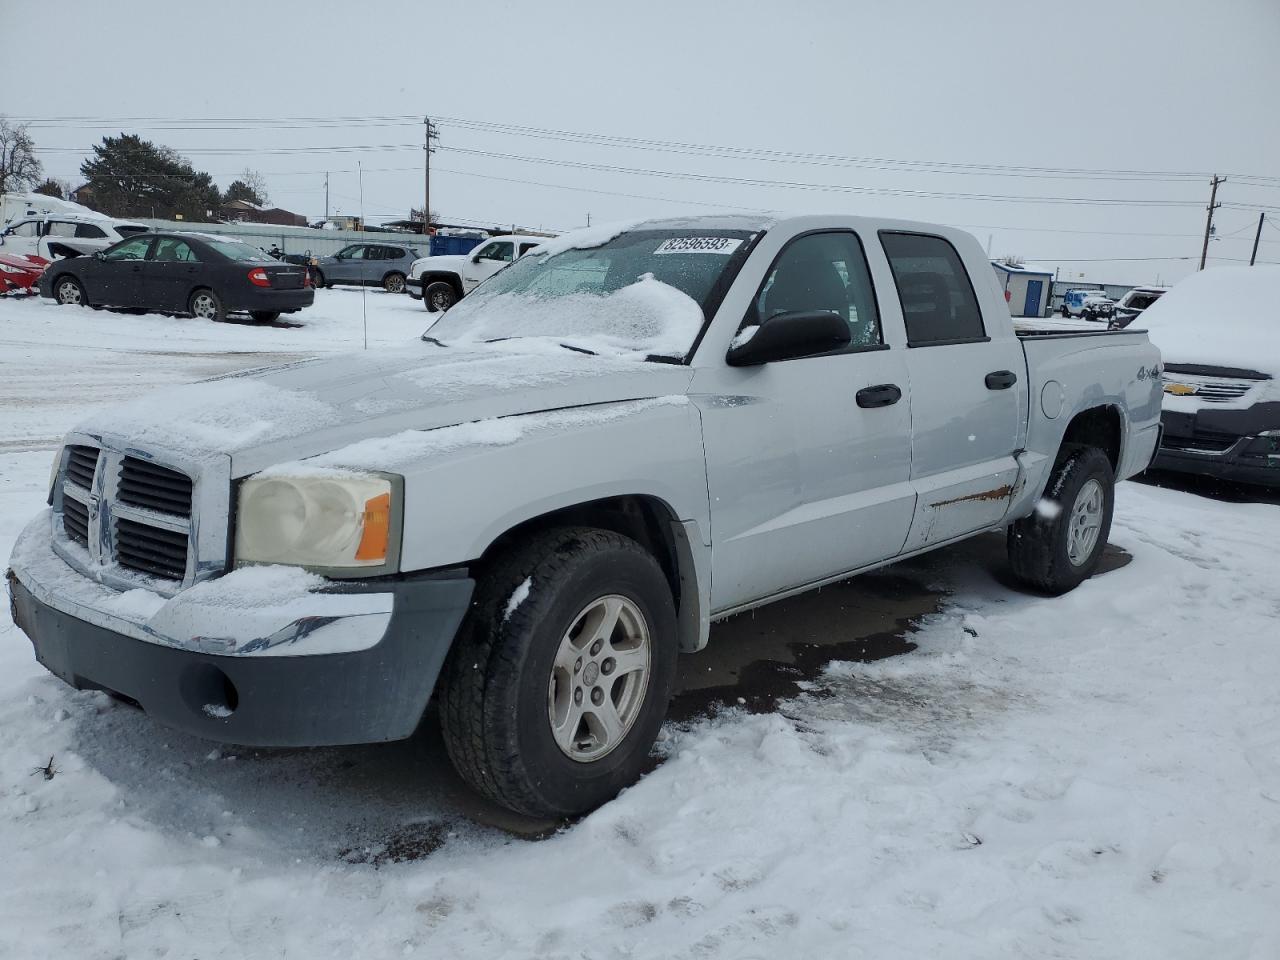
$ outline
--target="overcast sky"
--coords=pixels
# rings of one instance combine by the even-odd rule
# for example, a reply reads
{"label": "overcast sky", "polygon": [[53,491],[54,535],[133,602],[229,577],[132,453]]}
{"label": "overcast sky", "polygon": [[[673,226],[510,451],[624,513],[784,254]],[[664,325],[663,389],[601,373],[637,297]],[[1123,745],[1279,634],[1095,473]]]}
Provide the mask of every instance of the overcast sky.
{"label": "overcast sky", "polygon": [[[1214,263],[1248,258],[1260,206],[1273,207],[1259,259],[1280,261],[1280,0],[1004,2],[642,2],[328,3],[58,2],[55,28],[21,0],[0,0],[0,113],[28,120],[48,174],[76,182],[83,153],[103,135],[130,131],[175,148],[225,187],[246,165],[264,173],[272,203],[318,219],[324,212],[324,171],[329,170],[331,212],[360,213],[357,160],[363,164],[364,209],[369,221],[402,215],[422,203],[423,115],[439,117],[440,147],[433,157],[432,206],[445,220],[568,228],[592,221],[725,209],[881,214],[969,227],[994,256],[1018,255],[1094,282],[1169,282],[1196,267],[1212,171],[1232,176],[1219,193]],[[296,118],[275,124],[207,123],[210,118]],[[995,197],[1068,198],[1074,202],[1017,202]],[[13,28],[31,16],[30,34]]]}

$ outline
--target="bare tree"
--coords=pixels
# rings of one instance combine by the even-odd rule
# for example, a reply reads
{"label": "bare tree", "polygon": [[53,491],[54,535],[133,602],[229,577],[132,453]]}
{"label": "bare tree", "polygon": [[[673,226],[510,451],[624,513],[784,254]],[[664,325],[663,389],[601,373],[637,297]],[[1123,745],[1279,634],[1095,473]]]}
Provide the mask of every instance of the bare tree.
{"label": "bare tree", "polygon": [[0,193],[17,191],[34,186],[41,182],[42,166],[34,154],[34,144],[27,132],[26,125],[13,126],[0,116]]}
{"label": "bare tree", "polygon": [[242,172],[239,179],[245,184],[256,198],[255,203],[260,206],[265,206],[269,201],[265,178],[258,172],[246,167]]}

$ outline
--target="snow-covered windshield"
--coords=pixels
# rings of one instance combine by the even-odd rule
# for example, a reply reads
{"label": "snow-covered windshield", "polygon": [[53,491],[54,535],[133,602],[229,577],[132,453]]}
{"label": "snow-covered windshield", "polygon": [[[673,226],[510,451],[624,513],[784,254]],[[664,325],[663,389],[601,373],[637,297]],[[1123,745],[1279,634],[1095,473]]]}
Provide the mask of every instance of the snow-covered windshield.
{"label": "snow-covered windshield", "polygon": [[488,341],[518,338],[542,338],[590,352],[639,357],[685,358],[744,260],[753,234],[747,231],[654,229],[626,231],[588,246],[552,241],[550,253],[533,251],[489,279],[449,311],[428,330],[428,337],[443,343]]}

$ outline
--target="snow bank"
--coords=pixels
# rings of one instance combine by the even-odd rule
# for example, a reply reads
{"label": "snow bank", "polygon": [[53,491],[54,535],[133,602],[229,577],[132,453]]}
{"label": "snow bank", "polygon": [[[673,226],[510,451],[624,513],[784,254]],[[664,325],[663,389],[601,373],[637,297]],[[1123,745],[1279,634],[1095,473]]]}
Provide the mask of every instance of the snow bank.
{"label": "snow bank", "polygon": [[645,274],[637,282],[605,295],[579,293],[561,297],[541,298],[519,294],[504,294],[463,300],[451,310],[442,326],[466,331],[461,338],[441,332],[440,337],[450,343],[473,343],[501,337],[546,338],[598,353],[642,359],[646,355],[684,356],[692,346],[705,320],[700,305],[680,290]]}
{"label": "snow bank", "polygon": [[1246,267],[1216,267],[1192,275],[1177,284],[1144,311],[1135,325],[1146,328],[1166,363],[1212,365],[1254,370],[1280,377],[1280,265]]}

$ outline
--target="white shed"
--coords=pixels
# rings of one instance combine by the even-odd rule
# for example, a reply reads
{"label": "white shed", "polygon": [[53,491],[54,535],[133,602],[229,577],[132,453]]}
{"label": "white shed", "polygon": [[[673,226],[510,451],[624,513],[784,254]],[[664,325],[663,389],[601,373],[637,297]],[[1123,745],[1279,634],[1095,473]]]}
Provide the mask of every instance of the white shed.
{"label": "white shed", "polygon": [[1031,264],[993,261],[992,264],[1013,317],[1042,317],[1047,315],[1054,271]]}

